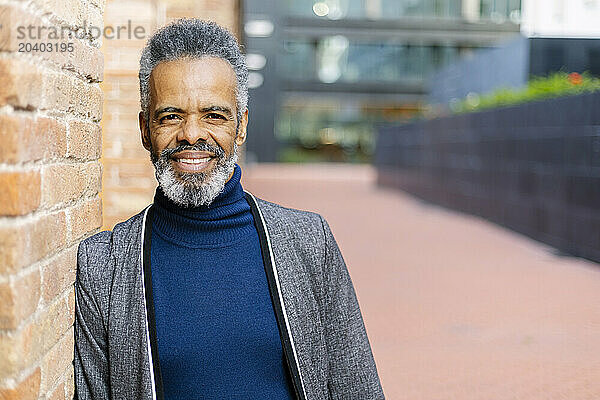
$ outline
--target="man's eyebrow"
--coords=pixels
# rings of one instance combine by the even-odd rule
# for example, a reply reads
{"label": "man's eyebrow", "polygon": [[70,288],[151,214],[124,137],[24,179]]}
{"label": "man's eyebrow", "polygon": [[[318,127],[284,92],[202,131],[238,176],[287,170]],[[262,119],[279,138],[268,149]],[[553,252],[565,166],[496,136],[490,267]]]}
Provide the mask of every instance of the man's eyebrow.
{"label": "man's eyebrow", "polygon": [[222,112],[227,115],[228,118],[232,119],[233,117],[233,113],[231,109],[227,107],[219,106],[214,106],[206,107],[201,109],[200,111],[202,112],[206,112],[217,111]]}
{"label": "man's eyebrow", "polygon": [[174,107],[165,107],[161,109],[155,111],[154,115],[154,119],[158,119],[160,114],[162,114],[166,112],[184,113],[185,112],[181,109]]}

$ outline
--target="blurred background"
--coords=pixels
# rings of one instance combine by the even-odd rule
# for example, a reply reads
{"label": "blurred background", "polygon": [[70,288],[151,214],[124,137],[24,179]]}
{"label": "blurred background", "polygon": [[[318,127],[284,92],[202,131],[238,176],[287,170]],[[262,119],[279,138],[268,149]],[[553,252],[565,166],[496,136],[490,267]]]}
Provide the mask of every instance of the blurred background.
{"label": "blurred background", "polygon": [[[141,145],[138,123],[139,101],[138,73],[140,52],[151,32],[174,19],[189,16],[214,20],[230,29],[242,44],[250,71],[249,137],[242,151],[243,186],[265,200],[321,213],[329,222],[352,276],[386,396],[390,399],[600,399],[600,103],[600,0],[5,0],[0,6],[0,325],[0,398],[72,398],[73,316],[77,246],[81,239],[133,216],[152,202],[156,183],[148,152]],[[40,51],[40,38],[27,38],[30,51],[21,51],[17,28],[29,25],[88,30],[88,34],[73,40],[73,51]],[[124,30],[120,38],[89,35],[92,26]]]}

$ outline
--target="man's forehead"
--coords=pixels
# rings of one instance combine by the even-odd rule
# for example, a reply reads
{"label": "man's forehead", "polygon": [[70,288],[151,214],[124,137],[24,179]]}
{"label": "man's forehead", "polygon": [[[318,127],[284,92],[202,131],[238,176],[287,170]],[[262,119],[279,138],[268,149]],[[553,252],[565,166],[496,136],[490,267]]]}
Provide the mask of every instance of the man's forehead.
{"label": "man's forehead", "polygon": [[150,77],[150,93],[153,100],[160,103],[168,99],[195,98],[199,100],[216,101],[214,100],[228,101],[235,105],[235,99],[237,83],[235,72],[229,63],[222,59],[214,57],[203,57],[201,58],[185,58],[162,62],[155,67]]}
{"label": "man's forehead", "polygon": [[161,61],[152,71],[150,75],[150,79],[155,81],[166,75],[176,74],[177,76],[182,77],[189,75],[193,75],[195,79],[200,79],[204,77],[213,77],[218,74],[220,78],[229,79],[232,84],[237,84],[235,72],[229,62],[221,58],[212,56],[204,56],[199,58],[184,57],[174,60]]}

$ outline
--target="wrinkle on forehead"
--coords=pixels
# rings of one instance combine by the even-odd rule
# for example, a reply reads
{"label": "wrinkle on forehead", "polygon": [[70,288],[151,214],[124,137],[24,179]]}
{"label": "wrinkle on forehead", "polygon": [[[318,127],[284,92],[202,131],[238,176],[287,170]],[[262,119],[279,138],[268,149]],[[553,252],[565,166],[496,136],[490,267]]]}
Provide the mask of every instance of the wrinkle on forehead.
{"label": "wrinkle on forehead", "polygon": [[162,62],[156,66],[150,77],[150,91],[152,108],[155,109],[167,102],[171,105],[181,106],[185,105],[193,108],[211,105],[224,105],[235,111],[237,80],[234,70],[227,61],[214,57],[204,57],[200,58],[186,58]]}

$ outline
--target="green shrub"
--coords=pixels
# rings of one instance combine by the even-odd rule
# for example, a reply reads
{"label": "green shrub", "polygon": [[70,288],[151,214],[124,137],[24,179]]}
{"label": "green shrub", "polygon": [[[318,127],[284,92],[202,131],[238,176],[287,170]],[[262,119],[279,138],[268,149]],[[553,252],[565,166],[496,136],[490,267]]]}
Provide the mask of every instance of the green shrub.
{"label": "green shrub", "polygon": [[592,76],[586,72],[582,74],[561,72],[555,72],[546,77],[534,77],[530,80],[525,88],[520,89],[502,88],[490,93],[481,96],[474,93],[469,94],[466,99],[452,103],[450,107],[453,112],[458,113],[472,112],[482,110],[524,103],[540,100],[597,91],[600,90],[600,79]]}

